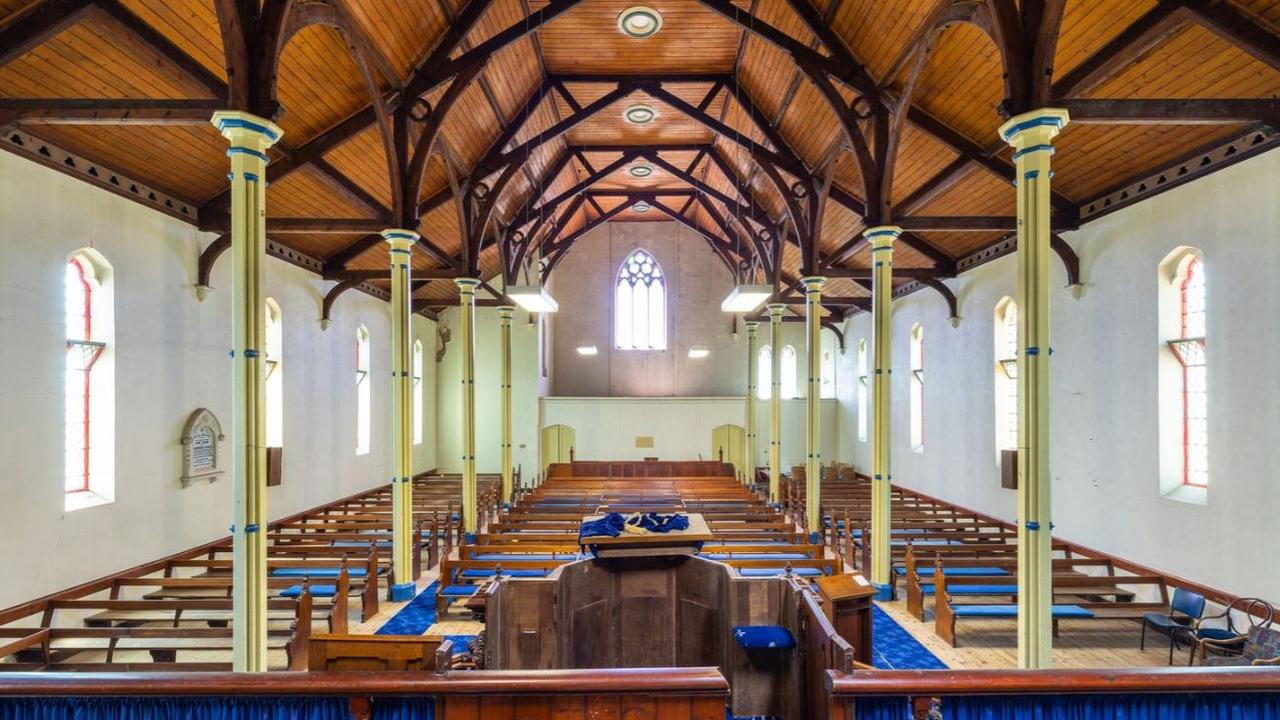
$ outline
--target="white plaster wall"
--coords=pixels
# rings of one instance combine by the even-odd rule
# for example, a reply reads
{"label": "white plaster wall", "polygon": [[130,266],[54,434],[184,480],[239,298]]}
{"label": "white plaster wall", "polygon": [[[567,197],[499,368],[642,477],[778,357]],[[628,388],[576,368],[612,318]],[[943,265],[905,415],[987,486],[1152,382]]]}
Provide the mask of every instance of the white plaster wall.
{"label": "white plaster wall", "polygon": [[[200,406],[211,409],[231,432],[231,259],[223,256],[212,275],[212,295],[198,303],[193,291],[198,254],[211,238],[182,223],[135,203],[7,153],[0,153],[0,462],[0,577],[0,607],[133,566],[224,535],[231,516],[231,479],[182,489],[180,433],[188,414]],[[358,292],[347,292],[336,304],[328,332],[319,330],[321,297],[332,283],[273,258],[266,265],[266,293],[280,304],[283,319],[284,425],[284,484],[268,490],[269,516],[274,519],[387,481],[388,382],[375,382],[372,388],[373,447],[368,455],[355,456],[354,332],[362,322],[372,332],[372,378],[388,378],[388,304]],[[63,271],[68,253],[91,244],[113,265],[115,329],[115,503],[66,513],[63,508]],[[435,466],[434,445],[424,444],[415,454],[420,470]],[[435,346],[431,323],[423,318],[414,325],[428,349]],[[434,363],[428,363],[426,382],[434,387]]]}
{"label": "white plaster wall", "polygon": [[[674,222],[608,223],[582,236],[552,274],[550,288],[561,307],[551,320],[555,329],[553,392],[560,396],[597,397],[725,396],[743,393],[745,386],[745,331],[739,323],[737,340],[733,337],[734,317],[719,310],[720,303],[733,287],[733,278],[702,237]],[[635,248],[644,248],[659,262],[667,281],[667,349],[663,351],[614,350],[614,285],[620,264]],[[687,358],[688,349],[694,346],[708,347],[711,356],[701,359]],[[594,356],[579,356],[576,347],[595,344],[600,354]],[[796,335],[803,345],[803,331]]]}
{"label": "white plaster wall", "polygon": [[[712,429],[723,424],[745,425],[745,400],[741,397],[672,398],[594,398],[548,397],[541,400],[544,425],[563,424],[573,427],[576,434],[575,457],[580,460],[639,460],[656,456],[663,460],[715,459],[711,436]],[[789,399],[782,402],[782,460],[784,468],[805,463],[805,400]],[[821,418],[824,442],[821,451],[824,457],[835,458],[839,404],[832,398],[821,402]],[[757,401],[757,426],[760,436],[756,450],[757,466],[766,466],[768,461],[769,405],[764,401]],[[636,438],[642,436],[654,438],[653,448],[636,448]]]}
{"label": "white plaster wall", "polygon": [[[539,334],[536,314],[534,326],[528,325],[529,314],[519,308],[514,314],[512,328],[512,425],[513,463],[521,468],[523,481],[527,483],[538,471],[538,401],[544,381],[540,378],[538,352]],[[479,473],[496,473],[501,471],[501,410],[500,373],[501,367],[499,317],[496,308],[477,308],[475,319],[476,466]],[[440,323],[451,330],[452,338],[438,367],[437,415],[438,421],[438,464],[441,472],[462,472],[461,396],[461,361],[459,311],[455,306],[440,314]]]}
{"label": "white plaster wall", "polygon": [[[1280,354],[1280,329],[1273,312],[1280,304],[1280,202],[1280,152],[1270,152],[1112,214],[1064,236],[1080,256],[1085,290],[1078,300],[1069,294],[1060,262],[1053,260],[1052,329],[1053,354],[1051,456],[1056,535],[1234,593],[1280,600],[1280,546],[1274,539],[1280,507],[1275,471],[1280,459],[1280,388],[1274,359]],[[895,482],[1011,520],[1016,516],[1016,492],[1000,488],[994,446],[993,311],[1001,297],[1015,294],[1016,259],[1010,255],[947,282],[960,297],[961,326],[951,328],[943,299],[925,289],[897,302],[894,309],[893,472]],[[1210,486],[1204,506],[1163,498],[1159,490],[1157,358],[1161,348],[1157,315],[1157,265],[1180,244],[1203,249],[1208,276],[1208,309]],[[867,468],[869,447],[856,439],[856,343],[869,335],[870,316],[862,313],[848,322],[846,354],[840,358],[841,458]],[[914,322],[924,325],[926,383],[925,450],[916,454],[908,446],[908,333]]]}

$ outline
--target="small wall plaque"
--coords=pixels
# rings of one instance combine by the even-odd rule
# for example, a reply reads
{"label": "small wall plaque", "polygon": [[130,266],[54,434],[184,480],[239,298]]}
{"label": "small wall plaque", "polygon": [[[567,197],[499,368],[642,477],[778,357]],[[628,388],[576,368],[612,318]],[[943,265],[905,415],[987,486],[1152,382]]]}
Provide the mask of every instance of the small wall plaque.
{"label": "small wall plaque", "polygon": [[224,474],[222,443],[225,439],[218,420],[212,412],[203,407],[193,412],[188,418],[183,430],[181,441],[183,448],[183,473],[181,480],[183,487],[188,487],[194,482],[203,481],[214,482]]}

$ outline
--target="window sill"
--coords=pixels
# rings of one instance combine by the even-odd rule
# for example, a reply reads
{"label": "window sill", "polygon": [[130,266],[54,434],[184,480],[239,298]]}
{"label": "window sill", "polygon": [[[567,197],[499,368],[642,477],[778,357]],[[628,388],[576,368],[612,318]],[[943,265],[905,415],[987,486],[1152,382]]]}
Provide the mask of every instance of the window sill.
{"label": "window sill", "polygon": [[113,503],[115,499],[106,497],[92,491],[80,491],[65,494],[64,509],[65,513]]}
{"label": "window sill", "polygon": [[1167,500],[1203,506],[1207,504],[1207,488],[1190,485],[1182,484],[1164,493],[1163,492],[1162,497]]}

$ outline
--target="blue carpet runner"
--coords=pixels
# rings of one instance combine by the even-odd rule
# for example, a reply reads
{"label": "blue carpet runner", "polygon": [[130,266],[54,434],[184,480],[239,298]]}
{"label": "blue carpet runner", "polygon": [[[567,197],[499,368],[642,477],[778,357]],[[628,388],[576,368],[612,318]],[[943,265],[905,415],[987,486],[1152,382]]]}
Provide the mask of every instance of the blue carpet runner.
{"label": "blue carpet runner", "polygon": [[[436,622],[437,618],[435,606],[438,583],[433,582],[375,632],[378,635],[422,635]],[[445,635],[444,638],[453,640],[455,654],[466,651],[469,642],[475,639],[476,635]]]}
{"label": "blue carpet runner", "polygon": [[873,665],[881,669],[919,669],[923,670],[944,669],[949,668],[879,607],[873,603],[872,609]]}

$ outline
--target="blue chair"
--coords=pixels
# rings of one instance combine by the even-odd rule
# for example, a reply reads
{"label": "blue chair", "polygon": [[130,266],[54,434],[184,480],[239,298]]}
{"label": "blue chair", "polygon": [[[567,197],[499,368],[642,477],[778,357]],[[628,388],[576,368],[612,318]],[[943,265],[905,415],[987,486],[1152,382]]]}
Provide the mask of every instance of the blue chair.
{"label": "blue chair", "polygon": [[1169,664],[1172,664],[1174,651],[1178,646],[1178,634],[1191,634],[1204,613],[1206,601],[1203,596],[1183,588],[1175,588],[1173,595],[1170,611],[1167,615],[1156,613],[1144,613],[1140,647],[1145,651],[1145,636],[1148,625],[1166,633],[1169,637]]}

